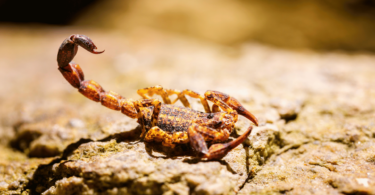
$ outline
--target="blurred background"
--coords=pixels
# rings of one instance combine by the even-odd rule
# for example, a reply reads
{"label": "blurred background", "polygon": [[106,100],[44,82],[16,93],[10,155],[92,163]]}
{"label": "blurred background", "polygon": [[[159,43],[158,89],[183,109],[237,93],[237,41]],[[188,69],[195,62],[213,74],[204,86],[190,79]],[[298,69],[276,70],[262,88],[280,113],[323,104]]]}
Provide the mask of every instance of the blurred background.
{"label": "blurred background", "polygon": [[1,25],[12,25],[33,27],[38,26],[46,26],[65,27],[70,26],[117,31],[124,33],[146,28],[187,36],[202,40],[228,45],[237,45],[248,41],[288,48],[298,49],[303,48],[322,50],[375,51],[375,42],[373,34],[375,27],[375,0],[293,0],[288,2],[252,0],[236,0],[232,1],[224,0],[216,1],[212,0],[202,1],[195,0],[191,1],[184,1],[164,0],[156,2],[144,0],[134,1],[110,0],[103,1],[97,0],[75,0],[59,1],[37,0],[33,1],[19,0],[0,0],[0,19]]}

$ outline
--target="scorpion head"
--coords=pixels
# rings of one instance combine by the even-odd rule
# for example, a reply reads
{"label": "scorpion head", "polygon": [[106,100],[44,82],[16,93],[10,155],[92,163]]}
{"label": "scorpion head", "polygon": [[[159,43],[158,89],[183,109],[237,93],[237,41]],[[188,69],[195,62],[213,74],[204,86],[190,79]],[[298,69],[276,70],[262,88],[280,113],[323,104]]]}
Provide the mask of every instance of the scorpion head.
{"label": "scorpion head", "polygon": [[223,112],[219,112],[215,113],[205,113],[200,116],[200,117],[197,121],[197,123],[203,126],[207,126],[213,129],[228,129],[229,132],[231,132],[236,122],[233,116],[227,113]]}

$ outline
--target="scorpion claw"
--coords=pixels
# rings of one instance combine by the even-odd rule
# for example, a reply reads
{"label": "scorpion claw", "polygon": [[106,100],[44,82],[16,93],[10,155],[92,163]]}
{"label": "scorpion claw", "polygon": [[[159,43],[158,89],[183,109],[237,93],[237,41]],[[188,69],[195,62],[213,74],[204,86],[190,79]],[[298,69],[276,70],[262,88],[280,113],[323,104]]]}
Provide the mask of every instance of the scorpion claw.
{"label": "scorpion claw", "polygon": [[236,99],[224,93],[216,91],[208,91],[205,93],[205,97],[209,100],[211,101],[220,100],[227,104],[230,107],[236,111],[237,111],[237,113],[245,117],[251,121],[257,126],[259,125],[259,123],[256,117],[242,106],[242,104]]}
{"label": "scorpion claw", "polygon": [[240,136],[236,139],[228,143],[222,144],[215,144],[210,147],[208,151],[203,157],[203,158],[207,158],[207,160],[218,160],[222,158],[231,150],[236,147],[240,144],[250,135],[253,128],[254,127],[250,126],[245,133]]}
{"label": "scorpion claw", "polygon": [[[212,145],[208,148],[203,135],[201,133],[203,132],[199,125],[195,124],[193,124],[188,130],[188,135],[190,143],[191,146],[200,158],[205,158],[208,160],[219,160],[225,156],[226,155],[233,149],[239,145],[251,134],[253,127],[254,126],[250,126],[245,133],[240,136],[234,140],[230,142],[226,143],[220,143],[214,144]],[[211,134],[208,132],[206,132],[206,135]],[[203,129],[204,131],[204,126]]]}

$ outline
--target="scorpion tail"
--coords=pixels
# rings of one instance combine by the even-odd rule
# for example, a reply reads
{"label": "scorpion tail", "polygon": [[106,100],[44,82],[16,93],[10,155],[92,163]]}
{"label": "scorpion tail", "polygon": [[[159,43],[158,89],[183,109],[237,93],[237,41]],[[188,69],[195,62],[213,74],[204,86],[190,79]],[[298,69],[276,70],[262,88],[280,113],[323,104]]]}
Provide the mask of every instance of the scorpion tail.
{"label": "scorpion tail", "polygon": [[76,34],[71,36],[64,40],[60,47],[58,52],[57,59],[59,70],[67,81],[75,88],[77,88],[81,94],[94,101],[99,102],[103,105],[109,108],[116,110],[121,110],[122,113],[132,118],[137,118],[137,111],[134,105],[134,101],[127,99],[116,93],[112,91],[105,91],[99,84],[92,80],[84,80],[84,76],[83,72],[81,68],[77,63],[71,62],[75,56],[78,50],[78,46],[82,47],[88,51],[94,54],[99,54],[105,51],[96,51],[97,48],[91,39],[84,35],[80,35]]}

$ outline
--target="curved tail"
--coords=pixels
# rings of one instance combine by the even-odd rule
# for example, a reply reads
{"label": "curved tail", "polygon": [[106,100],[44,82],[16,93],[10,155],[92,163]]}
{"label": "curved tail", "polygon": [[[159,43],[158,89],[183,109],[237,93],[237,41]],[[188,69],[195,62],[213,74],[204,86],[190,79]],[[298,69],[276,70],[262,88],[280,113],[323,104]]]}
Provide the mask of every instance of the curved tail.
{"label": "curved tail", "polygon": [[82,70],[80,66],[72,61],[76,54],[78,50],[78,46],[82,47],[88,51],[94,54],[99,54],[105,51],[96,51],[97,48],[93,42],[90,38],[84,35],[74,34],[64,40],[60,47],[58,52],[57,59],[59,70],[67,81],[75,88],[77,88],[81,94],[94,101],[99,102],[103,105],[109,108],[116,110],[121,110],[122,113],[132,118],[137,118],[138,114],[133,101],[125,98],[122,96],[112,91],[106,91],[96,82],[92,80],[84,80],[84,75]]}

